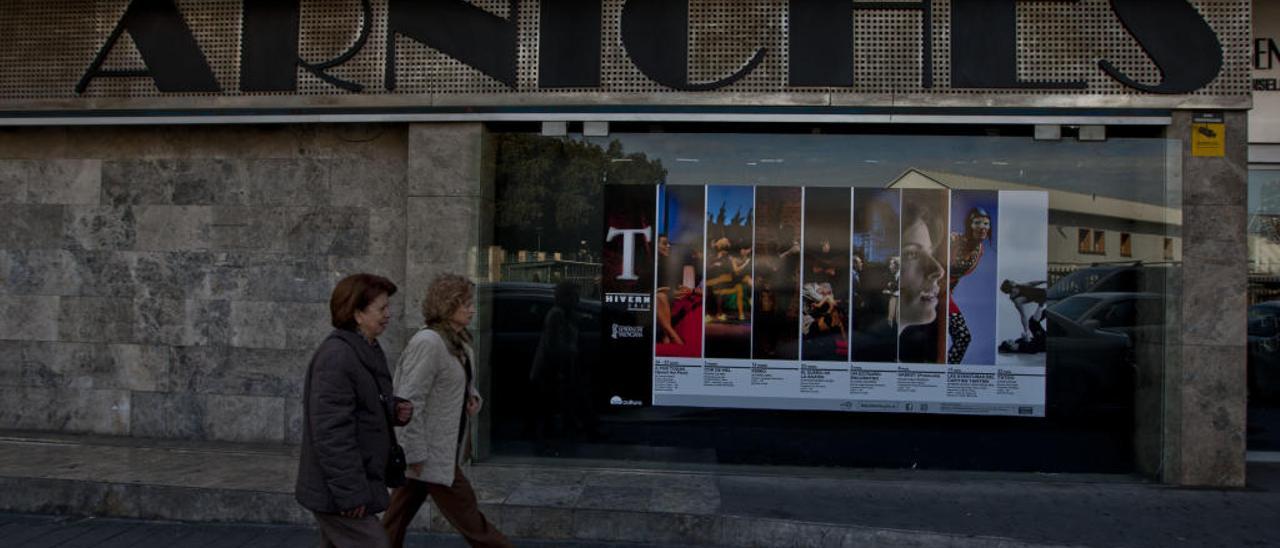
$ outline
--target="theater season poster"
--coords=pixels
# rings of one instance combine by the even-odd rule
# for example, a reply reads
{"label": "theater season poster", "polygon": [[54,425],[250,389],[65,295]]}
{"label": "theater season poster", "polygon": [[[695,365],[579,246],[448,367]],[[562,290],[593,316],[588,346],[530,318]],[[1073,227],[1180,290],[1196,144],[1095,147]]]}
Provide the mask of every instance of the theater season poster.
{"label": "theater season poster", "polygon": [[1037,191],[1021,191],[725,185],[607,186],[603,278],[605,314],[602,329],[610,385],[627,405],[1044,416],[1045,337],[1043,299],[1047,277],[1048,195]]}

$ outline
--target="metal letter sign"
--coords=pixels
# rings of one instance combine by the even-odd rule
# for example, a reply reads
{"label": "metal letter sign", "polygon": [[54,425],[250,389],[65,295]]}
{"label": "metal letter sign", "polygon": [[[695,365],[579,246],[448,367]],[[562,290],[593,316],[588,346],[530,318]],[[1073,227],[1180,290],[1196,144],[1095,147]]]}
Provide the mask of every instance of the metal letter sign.
{"label": "metal letter sign", "polygon": [[[220,88],[203,53],[193,37],[189,28],[172,0],[133,0],[111,34],[76,86],[76,93],[84,93],[95,77],[153,77],[158,89],[165,92],[218,92]],[[125,31],[130,34],[148,68],[144,71],[124,70],[107,70],[101,68],[107,57]]]}
{"label": "metal letter sign", "polygon": [[[1043,75],[1045,56],[1019,50],[1019,33],[1028,18],[1044,26],[1048,15],[1019,13],[1018,5],[1032,0],[982,0],[863,2],[844,0],[774,0],[742,14],[719,15],[712,26],[690,11],[690,0],[541,0],[535,18],[520,17],[519,9],[534,9],[528,0],[506,0],[508,15],[500,16],[469,0],[361,0],[359,13],[352,9],[351,24],[359,33],[338,58],[311,64],[300,57],[300,40],[308,40],[303,14],[309,5],[297,0],[247,0],[242,3],[239,52],[239,92],[297,92],[299,68],[340,89],[358,93],[377,83],[349,81],[333,76],[329,70],[352,61],[362,66],[348,74],[368,74],[374,67],[385,75],[380,91],[397,91],[397,37],[408,37],[487,76],[511,91],[527,91],[584,88],[610,93],[622,73],[639,71],[657,89],[692,92],[713,92],[750,79],[753,91],[803,92],[805,88],[858,88],[855,75],[895,70],[920,70],[917,91],[934,88],[934,11],[948,24],[949,58],[942,60],[952,89],[1083,90],[1110,84],[1103,75],[1130,89],[1150,94],[1190,94],[1216,83],[1224,66],[1223,44],[1204,14],[1214,12],[1205,0],[1107,0],[1115,17],[1093,24],[1122,24],[1128,35],[1153,66],[1145,75],[1130,65],[1120,66],[1105,57],[1120,58],[1121,51],[1103,50],[1091,79],[1019,79],[1023,62],[1039,63]],[[85,94],[95,78],[151,78],[161,93],[223,92],[201,46],[174,0],[132,0],[74,87],[75,94]],[[921,35],[910,66],[880,65],[875,57],[854,54],[876,27],[866,21],[881,20],[918,25]],[[709,62],[690,51],[705,47],[711,35],[744,38],[713,55],[723,76],[715,81],[691,82],[692,64]],[[102,67],[125,31],[136,44],[145,70],[109,70]],[[1105,0],[1038,0],[1070,10]],[[361,55],[372,35],[385,42],[385,54]],[[1079,61],[1091,67],[1097,52],[1079,49]],[[521,80],[516,76],[527,68],[536,78]],[[459,78],[436,70],[428,78]],[[385,33],[375,32],[374,24],[386,24]],[[1026,48],[1034,48],[1044,40],[1029,40]],[[538,51],[521,53],[522,43]],[[786,54],[786,61],[769,57]]]}

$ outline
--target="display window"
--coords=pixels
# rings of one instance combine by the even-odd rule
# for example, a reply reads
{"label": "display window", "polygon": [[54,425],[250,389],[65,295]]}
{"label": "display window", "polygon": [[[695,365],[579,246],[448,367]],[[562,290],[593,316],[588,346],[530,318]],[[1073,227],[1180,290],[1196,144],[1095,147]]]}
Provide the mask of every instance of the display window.
{"label": "display window", "polygon": [[1250,451],[1280,451],[1280,169],[1272,169],[1267,166],[1256,166],[1250,170],[1248,188],[1248,241],[1249,259],[1247,329],[1248,447]]}
{"label": "display window", "polygon": [[[1099,142],[1036,139],[1020,128],[968,128],[931,134],[917,131],[851,132],[847,128],[623,127],[607,136],[550,136],[518,131],[495,131],[495,240],[484,257],[493,321],[489,363],[493,400],[489,445],[495,458],[540,456],[715,463],[764,463],[1095,471],[1132,470],[1134,443],[1145,443],[1132,418],[1153,403],[1134,396],[1140,381],[1163,370],[1175,310],[1182,214],[1167,140],[1138,131]],[[1120,257],[1107,261],[1106,232],[1120,233]]]}

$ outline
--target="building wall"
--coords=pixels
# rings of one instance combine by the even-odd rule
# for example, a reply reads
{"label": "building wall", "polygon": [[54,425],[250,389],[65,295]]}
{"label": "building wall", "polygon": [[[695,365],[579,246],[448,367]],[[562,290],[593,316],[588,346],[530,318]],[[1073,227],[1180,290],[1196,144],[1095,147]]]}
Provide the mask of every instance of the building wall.
{"label": "building wall", "polygon": [[1164,242],[1166,237],[1161,235],[1129,232],[1131,240],[1131,256],[1121,255],[1121,231],[1103,230],[1105,242],[1105,253],[1100,254],[1088,253],[1081,253],[1078,244],[1078,233],[1080,229],[1102,230],[1087,226],[1051,225],[1049,232],[1049,262],[1051,266],[1086,265],[1093,263],[1139,261],[1146,263],[1158,263],[1177,262],[1181,260],[1181,239],[1173,236],[1173,259],[1166,258]]}
{"label": "building wall", "polygon": [[[312,351],[328,329],[328,296],[334,282],[347,273],[370,270],[402,283],[405,277],[406,126],[331,126],[91,128],[0,129],[0,278],[0,424],[13,428],[187,439],[277,442],[300,440],[302,379]],[[393,358],[404,332],[393,327],[384,340]],[[403,311],[403,292],[394,301],[397,312]]]}

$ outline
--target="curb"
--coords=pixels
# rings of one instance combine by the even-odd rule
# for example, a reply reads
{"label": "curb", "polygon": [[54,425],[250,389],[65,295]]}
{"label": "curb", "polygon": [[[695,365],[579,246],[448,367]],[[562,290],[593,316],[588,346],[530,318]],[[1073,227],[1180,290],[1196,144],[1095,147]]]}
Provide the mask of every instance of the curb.
{"label": "curb", "polygon": [[[949,535],[940,533],[716,514],[589,509],[481,503],[481,508],[504,533],[516,538],[772,548],[839,548],[865,546],[896,548],[1069,548],[1063,545],[1034,543],[999,537]],[[311,513],[296,504],[291,493],[53,479],[0,477],[0,511],[41,514],[90,515],[103,517],[194,522],[237,522],[312,526]],[[428,505],[415,522],[416,529],[451,533],[452,528]]]}

